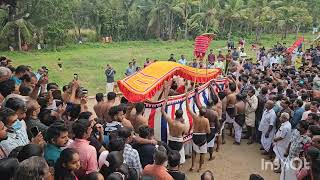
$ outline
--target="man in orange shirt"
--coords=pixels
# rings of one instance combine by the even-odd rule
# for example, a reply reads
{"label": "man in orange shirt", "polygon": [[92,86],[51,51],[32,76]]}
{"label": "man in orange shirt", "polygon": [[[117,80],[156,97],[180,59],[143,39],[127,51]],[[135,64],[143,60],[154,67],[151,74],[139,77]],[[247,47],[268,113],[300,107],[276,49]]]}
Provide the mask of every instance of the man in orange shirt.
{"label": "man in orange shirt", "polygon": [[145,166],[145,167],[142,173],[142,176],[152,176],[156,178],[158,180],[173,180],[172,176],[168,173],[166,167],[168,162],[168,158],[166,149],[162,146],[158,146],[160,147],[156,147],[154,155],[154,164]]}

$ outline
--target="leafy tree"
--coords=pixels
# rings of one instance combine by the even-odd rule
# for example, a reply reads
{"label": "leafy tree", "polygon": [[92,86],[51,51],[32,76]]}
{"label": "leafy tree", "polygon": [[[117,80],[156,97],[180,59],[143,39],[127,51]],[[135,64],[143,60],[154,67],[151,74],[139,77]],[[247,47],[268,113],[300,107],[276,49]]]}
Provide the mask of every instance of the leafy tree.
{"label": "leafy tree", "polygon": [[97,42],[101,37],[108,36],[112,36],[113,40],[117,41],[128,40],[146,40],[152,38],[158,38],[164,40],[182,38],[186,39],[191,38],[205,32],[213,32],[217,33],[219,37],[224,38],[231,32],[238,35],[255,35],[257,43],[263,33],[282,33],[282,38],[286,38],[287,33],[297,33],[310,31],[312,26],[319,26],[319,20],[320,5],[319,0],[67,0],[0,0],[0,34],[2,42],[21,50],[21,44],[25,43],[32,44],[39,43],[48,45],[54,47],[70,42],[74,42],[82,38],[84,31],[81,29],[89,29],[95,32]]}

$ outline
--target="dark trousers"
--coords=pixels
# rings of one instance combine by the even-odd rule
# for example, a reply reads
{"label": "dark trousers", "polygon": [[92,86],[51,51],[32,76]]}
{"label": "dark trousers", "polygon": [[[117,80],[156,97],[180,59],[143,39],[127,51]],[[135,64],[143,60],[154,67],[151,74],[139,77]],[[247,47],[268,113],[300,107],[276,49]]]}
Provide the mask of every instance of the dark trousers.
{"label": "dark trousers", "polygon": [[258,130],[260,123],[261,122],[256,120],[255,125],[255,130],[254,128],[255,131],[253,139],[254,138],[253,140],[258,143],[261,143],[261,140],[262,132]]}

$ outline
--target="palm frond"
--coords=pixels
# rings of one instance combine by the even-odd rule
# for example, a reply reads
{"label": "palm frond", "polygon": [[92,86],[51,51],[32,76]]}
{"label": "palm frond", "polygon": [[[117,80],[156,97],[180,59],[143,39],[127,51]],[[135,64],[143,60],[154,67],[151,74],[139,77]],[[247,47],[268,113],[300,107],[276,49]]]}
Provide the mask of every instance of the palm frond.
{"label": "palm frond", "polygon": [[2,38],[6,38],[9,33],[10,33],[12,29],[16,27],[16,26],[15,22],[10,21],[9,23],[8,21],[2,29],[0,35]]}

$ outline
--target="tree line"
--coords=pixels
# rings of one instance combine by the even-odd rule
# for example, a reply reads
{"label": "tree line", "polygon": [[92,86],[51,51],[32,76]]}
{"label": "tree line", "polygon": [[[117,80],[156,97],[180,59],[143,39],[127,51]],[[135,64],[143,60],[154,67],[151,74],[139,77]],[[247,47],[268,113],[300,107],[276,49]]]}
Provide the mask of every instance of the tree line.
{"label": "tree line", "polygon": [[320,5],[319,0],[0,0],[0,39],[2,46],[7,47],[11,46],[21,51],[23,43],[36,44],[42,44],[50,46],[55,46],[62,45],[70,41],[77,41],[85,36],[84,29],[88,29],[94,32],[94,40],[99,41],[102,37],[111,36],[114,41],[160,39],[164,40],[179,39],[189,39],[193,38],[197,35],[208,32],[213,32],[217,34],[217,38],[226,38],[229,33],[240,36],[255,35],[255,39],[258,43],[263,33],[282,33],[282,38],[286,38],[287,33],[296,33],[310,31],[312,27],[318,26],[319,20]]}

